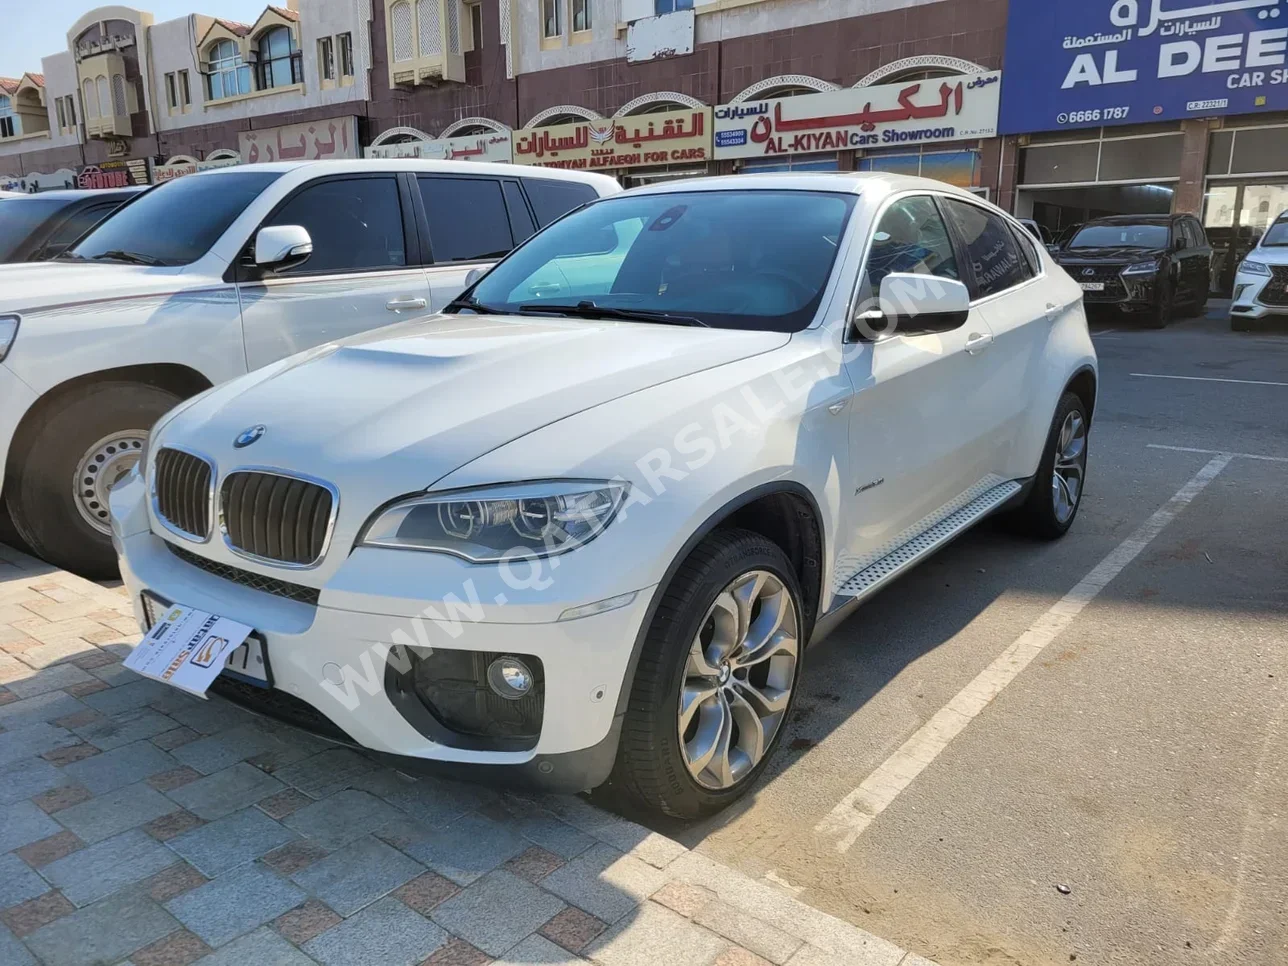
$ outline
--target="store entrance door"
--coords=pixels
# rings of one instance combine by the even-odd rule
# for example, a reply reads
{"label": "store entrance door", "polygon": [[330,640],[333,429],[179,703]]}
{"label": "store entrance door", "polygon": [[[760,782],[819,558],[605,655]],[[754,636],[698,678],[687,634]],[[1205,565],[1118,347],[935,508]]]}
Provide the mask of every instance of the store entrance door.
{"label": "store entrance door", "polygon": [[1238,183],[1209,181],[1205,199],[1204,225],[1213,249],[1212,276],[1213,291],[1227,297],[1231,295],[1237,266],[1258,243],[1269,225],[1288,208],[1288,180],[1269,183]]}

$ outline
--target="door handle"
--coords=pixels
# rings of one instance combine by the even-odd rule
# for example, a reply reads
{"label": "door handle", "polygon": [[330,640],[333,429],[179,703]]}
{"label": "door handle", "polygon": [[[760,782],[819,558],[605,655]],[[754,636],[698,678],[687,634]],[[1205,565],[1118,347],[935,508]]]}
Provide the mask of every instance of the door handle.
{"label": "door handle", "polygon": [[391,300],[386,303],[386,310],[397,312],[404,310],[417,309],[427,309],[428,301],[424,298],[406,298],[404,299],[395,299]]}
{"label": "door handle", "polygon": [[983,351],[993,343],[993,335],[984,333],[974,333],[968,337],[965,345],[966,351],[973,355]]}

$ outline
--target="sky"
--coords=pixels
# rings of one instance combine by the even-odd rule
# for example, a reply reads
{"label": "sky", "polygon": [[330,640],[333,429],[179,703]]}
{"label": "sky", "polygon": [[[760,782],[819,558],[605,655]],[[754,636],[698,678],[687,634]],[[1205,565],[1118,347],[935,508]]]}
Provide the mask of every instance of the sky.
{"label": "sky", "polygon": [[[4,7],[4,25],[0,32],[0,76],[17,78],[26,71],[41,72],[41,58],[67,49],[66,32],[78,18],[95,7],[108,5],[108,0],[96,3],[91,0],[0,0],[0,7]],[[269,0],[135,0],[127,5],[152,14],[156,24],[196,12],[248,23],[255,21]]]}

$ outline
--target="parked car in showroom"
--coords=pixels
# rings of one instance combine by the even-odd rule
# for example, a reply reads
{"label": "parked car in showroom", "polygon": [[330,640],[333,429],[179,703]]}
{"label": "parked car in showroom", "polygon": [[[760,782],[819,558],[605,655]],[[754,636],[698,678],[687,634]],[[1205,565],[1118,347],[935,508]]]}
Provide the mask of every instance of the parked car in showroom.
{"label": "parked car in showroom", "polygon": [[117,189],[85,190],[57,190],[6,198],[0,208],[0,263],[39,261],[53,258],[63,253],[77,240],[138,194],[146,190],[143,186]]}
{"label": "parked car in showroom", "polygon": [[110,576],[116,568],[108,521],[107,490],[139,457],[150,426],[176,403],[214,385],[315,345],[443,307],[465,287],[469,271],[489,265],[539,228],[589,200],[621,190],[606,176],[516,166],[420,160],[365,160],[245,165],[188,175],[145,192],[54,261],[0,267],[0,496],[20,536],[44,559],[87,576]]}
{"label": "parked car in showroom", "polygon": [[1235,331],[1251,331],[1261,320],[1288,317],[1288,213],[1281,215],[1270,225],[1257,244],[1239,264],[1235,278],[1230,316],[1231,328]]}
{"label": "parked car in showroom", "polygon": [[1004,510],[1031,536],[1056,539],[1071,527],[1081,502],[1098,376],[1080,291],[1015,220],[969,193],[929,180],[879,174],[761,174],[649,186],[590,203],[527,241],[440,314],[317,348],[203,393],[160,421],[138,466],[110,494],[122,576],[146,635],[139,662],[164,656],[177,620],[237,622],[233,663],[205,661],[209,688],[249,707],[414,765],[579,791],[612,780],[647,807],[687,818],[716,811],[745,793],[770,759],[791,712],[809,641],[818,639],[870,594],[980,520]]}
{"label": "parked car in showroom", "polygon": [[1082,288],[1088,308],[1107,309],[1139,317],[1151,328],[1165,327],[1178,310],[1193,318],[1204,313],[1209,293],[1212,250],[1200,221],[1192,215],[1118,215],[1087,221],[1055,254],[1056,260]]}

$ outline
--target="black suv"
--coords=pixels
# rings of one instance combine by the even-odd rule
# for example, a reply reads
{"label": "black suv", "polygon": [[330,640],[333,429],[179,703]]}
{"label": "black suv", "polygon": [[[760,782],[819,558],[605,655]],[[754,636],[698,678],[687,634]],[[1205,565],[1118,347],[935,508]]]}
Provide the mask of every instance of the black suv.
{"label": "black suv", "polygon": [[1086,307],[1113,306],[1122,313],[1142,313],[1151,327],[1161,328],[1167,324],[1177,306],[1183,306],[1187,316],[1199,316],[1205,309],[1209,293],[1212,250],[1201,223],[1192,215],[1123,215],[1095,219],[1084,224],[1058,251],[1055,259],[1083,289]]}

